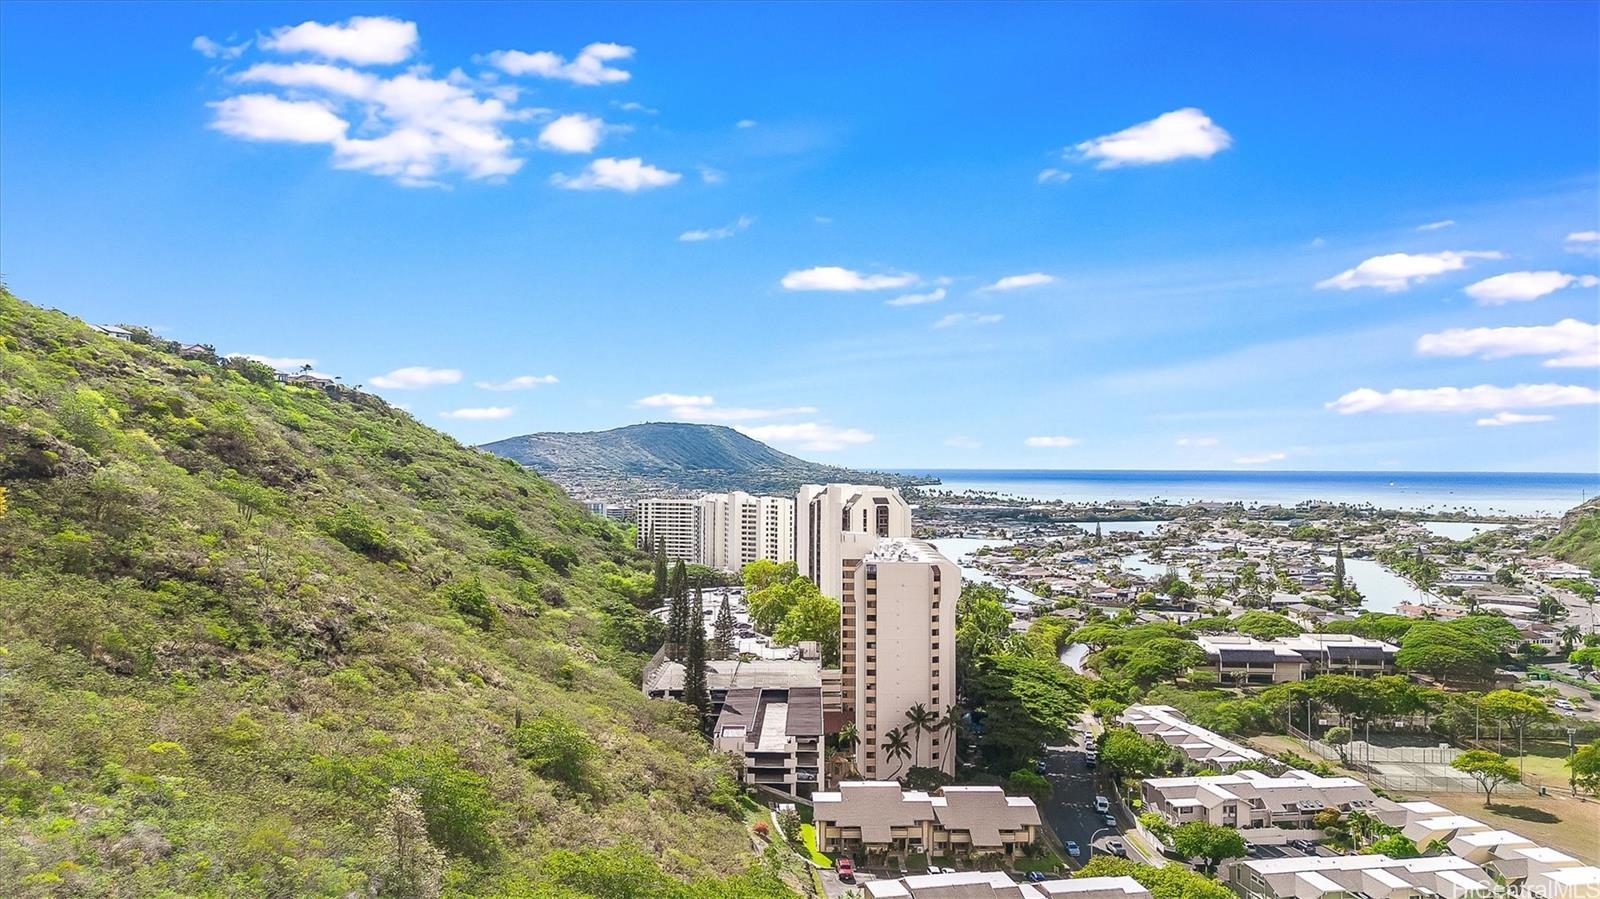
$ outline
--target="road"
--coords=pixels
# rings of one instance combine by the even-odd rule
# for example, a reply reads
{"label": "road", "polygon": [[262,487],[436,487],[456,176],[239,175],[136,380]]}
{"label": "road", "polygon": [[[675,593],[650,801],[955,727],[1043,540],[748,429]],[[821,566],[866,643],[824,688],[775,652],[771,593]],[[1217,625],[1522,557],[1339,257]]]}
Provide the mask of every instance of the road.
{"label": "road", "polygon": [[1132,828],[1132,820],[1121,821],[1116,829],[1107,828],[1103,813],[1095,812],[1094,801],[1097,795],[1112,796],[1109,784],[1104,778],[1104,769],[1088,770],[1085,765],[1084,737],[1078,736],[1071,745],[1050,748],[1045,758],[1047,769],[1046,777],[1052,782],[1052,794],[1042,807],[1042,817],[1062,844],[1072,840],[1082,847],[1082,855],[1077,859],[1068,859],[1075,866],[1080,866],[1098,852],[1105,852],[1104,845],[1110,838],[1122,838],[1129,857],[1137,861],[1144,861],[1137,847],[1121,835],[1121,830]]}

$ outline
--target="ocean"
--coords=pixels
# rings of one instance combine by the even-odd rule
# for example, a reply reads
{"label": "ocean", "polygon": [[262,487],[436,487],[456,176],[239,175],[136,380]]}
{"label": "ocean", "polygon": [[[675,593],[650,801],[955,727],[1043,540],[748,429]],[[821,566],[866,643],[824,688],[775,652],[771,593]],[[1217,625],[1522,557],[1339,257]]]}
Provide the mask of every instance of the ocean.
{"label": "ocean", "polygon": [[1098,502],[1122,500],[1213,501],[1290,505],[1314,499],[1398,510],[1443,513],[1464,512],[1485,515],[1558,515],[1600,492],[1600,473],[1221,471],[1098,470],[965,470],[907,470],[904,474],[929,475],[942,479],[937,489],[992,492],[1023,499]]}

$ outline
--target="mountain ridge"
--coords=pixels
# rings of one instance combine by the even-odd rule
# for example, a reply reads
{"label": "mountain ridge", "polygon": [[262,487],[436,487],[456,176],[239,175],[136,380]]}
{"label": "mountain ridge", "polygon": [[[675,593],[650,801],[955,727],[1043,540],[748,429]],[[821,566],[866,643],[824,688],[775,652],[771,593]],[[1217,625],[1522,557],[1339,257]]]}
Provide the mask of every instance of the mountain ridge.
{"label": "mountain ridge", "polygon": [[794,493],[802,483],[857,482],[904,486],[938,482],[934,478],[861,470],[809,461],[783,452],[723,425],[681,422],[646,422],[602,431],[582,432],[537,432],[482,444],[478,448],[511,459],[577,491],[627,483],[637,492],[645,490],[713,491],[738,489],[754,493]]}

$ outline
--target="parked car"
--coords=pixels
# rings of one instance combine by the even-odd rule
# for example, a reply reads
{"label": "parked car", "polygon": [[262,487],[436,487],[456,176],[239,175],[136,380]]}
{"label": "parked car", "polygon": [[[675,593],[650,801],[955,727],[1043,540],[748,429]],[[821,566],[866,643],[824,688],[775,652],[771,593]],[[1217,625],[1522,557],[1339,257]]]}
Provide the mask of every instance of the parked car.
{"label": "parked car", "polygon": [[939,873],[944,874],[952,874],[956,873],[956,869],[949,867],[944,867],[940,869]]}
{"label": "parked car", "polygon": [[1575,706],[1569,701],[1563,698],[1561,699],[1556,699],[1553,703],[1554,706],[1565,711],[1575,711]]}
{"label": "parked car", "polygon": [[1288,845],[1302,852],[1309,854],[1316,854],[1316,844],[1310,840],[1302,839],[1296,839],[1290,841]]}
{"label": "parked car", "polygon": [[1041,759],[1037,762],[1035,767],[1036,773],[1043,775],[1048,773],[1048,765],[1046,760]]}
{"label": "parked car", "polygon": [[1104,814],[1109,812],[1109,799],[1104,796],[1096,796],[1094,802],[1094,806],[1097,812]]}
{"label": "parked car", "polygon": [[929,865],[926,872],[930,875],[937,875],[942,873],[940,867],[936,865]]}
{"label": "parked car", "polygon": [[1085,754],[1085,767],[1088,769],[1094,769],[1097,764],[1097,755],[1093,752]]}
{"label": "parked car", "polygon": [[1120,857],[1126,857],[1126,845],[1119,839],[1112,839],[1107,841],[1106,846],[1107,850],[1113,855]]}
{"label": "parked car", "polygon": [[1106,814],[1103,819],[1106,827],[1113,828],[1117,827],[1117,820],[1112,814]]}
{"label": "parked car", "polygon": [[1039,871],[1028,871],[1025,876],[1025,880],[1029,882],[1036,883],[1043,882],[1049,879],[1049,875]]}
{"label": "parked car", "polygon": [[1068,855],[1074,858],[1080,857],[1080,846],[1074,841],[1069,840],[1064,844]]}
{"label": "parked car", "polygon": [[846,858],[841,858],[836,860],[836,871],[839,878],[842,882],[850,883],[854,881],[854,871],[853,860]]}
{"label": "parked car", "polygon": [[1244,850],[1247,855],[1254,855],[1258,847],[1250,841],[1244,841],[1243,846]]}

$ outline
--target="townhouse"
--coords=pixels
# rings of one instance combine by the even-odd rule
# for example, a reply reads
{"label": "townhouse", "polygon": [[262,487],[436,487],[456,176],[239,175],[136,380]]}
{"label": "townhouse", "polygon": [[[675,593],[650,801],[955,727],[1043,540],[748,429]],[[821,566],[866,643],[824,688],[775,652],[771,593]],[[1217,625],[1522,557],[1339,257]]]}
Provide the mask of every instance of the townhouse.
{"label": "townhouse", "polygon": [[849,852],[868,855],[924,851],[932,855],[1015,854],[1038,840],[1042,821],[1037,808],[1030,798],[1007,796],[999,786],[946,786],[932,793],[906,790],[896,781],[849,781],[839,784],[836,792],[815,792],[812,797],[817,850],[824,853]]}

